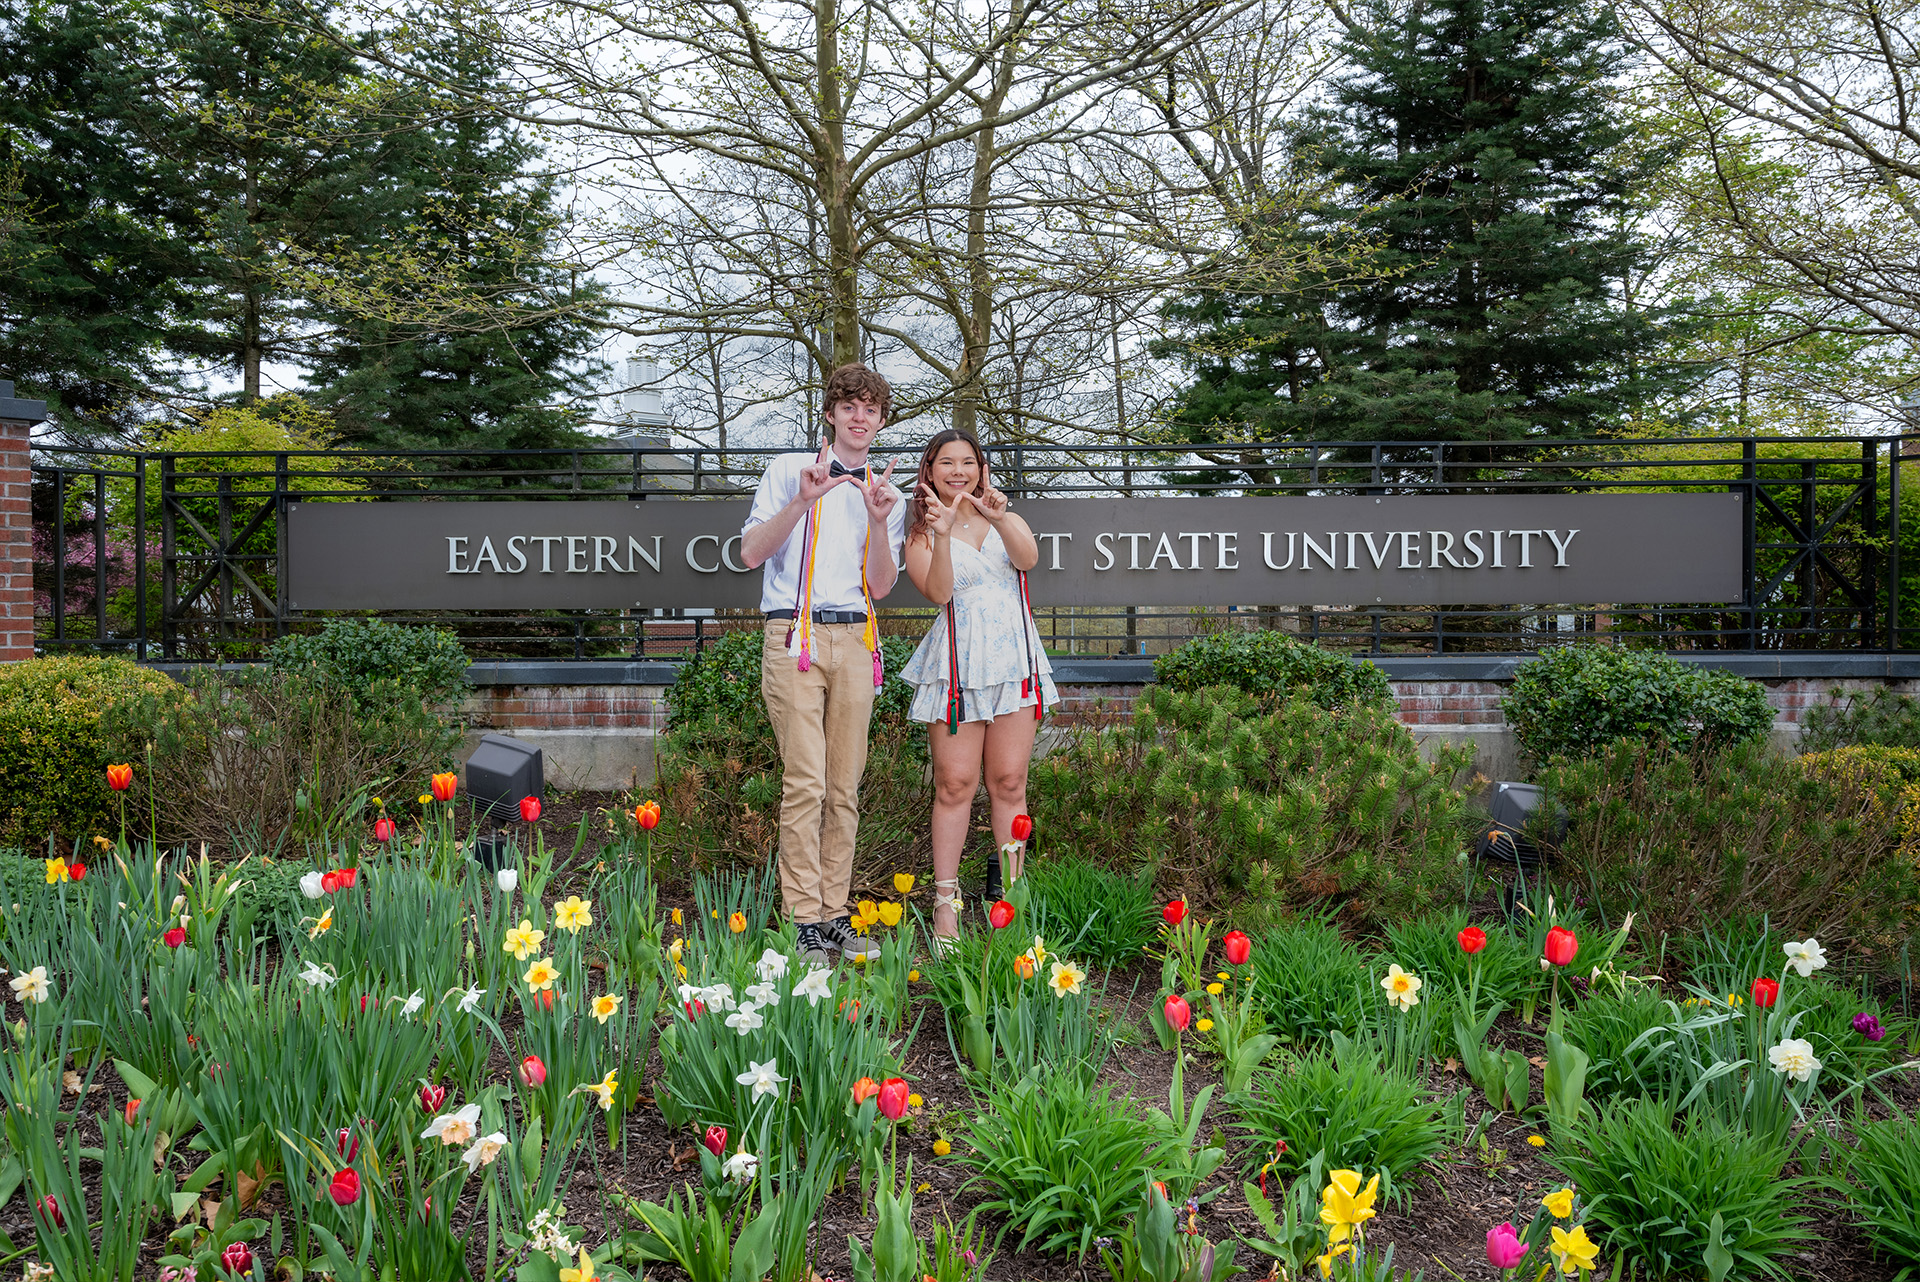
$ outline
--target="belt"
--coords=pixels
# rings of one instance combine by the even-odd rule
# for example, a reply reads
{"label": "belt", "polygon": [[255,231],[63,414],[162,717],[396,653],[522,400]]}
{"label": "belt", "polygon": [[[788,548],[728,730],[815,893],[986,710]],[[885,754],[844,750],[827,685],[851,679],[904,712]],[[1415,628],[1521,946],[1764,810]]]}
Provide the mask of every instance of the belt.
{"label": "belt", "polygon": [[[812,612],[813,622],[820,624],[851,624],[866,623],[867,615],[863,612],[837,611],[817,609]],[[790,620],[796,617],[796,611],[792,609],[778,609],[765,612],[765,618]]]}

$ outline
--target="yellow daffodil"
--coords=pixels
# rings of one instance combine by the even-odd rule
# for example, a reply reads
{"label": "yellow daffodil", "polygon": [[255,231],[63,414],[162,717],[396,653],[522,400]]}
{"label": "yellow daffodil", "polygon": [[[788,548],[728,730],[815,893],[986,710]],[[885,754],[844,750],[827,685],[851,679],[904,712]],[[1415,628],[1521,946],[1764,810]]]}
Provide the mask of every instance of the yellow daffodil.
{"label": "yellow daffodil", "polygon": [[916,878],[913,874],[905,873],[896,873],[893,878],[893,883],[897,893],[904,896],[911,892],[916,882]]}
{"label": "yellow daffodil", "polygon": [[1350,1244],[1342,1244],[1333,1246],[1325,1253],[1315,1257],[1323,1279],[1330,1279],[1333,1263],[1352,1249]]}
{"label": "yellow daffodil", "polygon": [[1355,1229],[1376,1215],[1374,1207],[1380,1178],[1377,1173],[1362,1189],[1359,1172],[1342,1168],[1329,1174],[1329,1182],[1323,1191],[1320,1218],[1328,1230],[1330,1245],[1346,1241]]}
{"label": "yellow daffodil", "polygon": [[615,1070],[610,1070],[600,1082],[587,1084],[576,1088],[575,1094],[583,1091],[595,1094],[603,1111],[610,1111],[618,1084]]}
{"label": "yellow daffodil", "polygon": [[943,1138],[935,1141],[932,1147],[935,1155],[941,1157],[948,1156],[951,1152],[951,1145],[949,1141]]}
{"label": "yellow daffodil", "polygon": [[1416,975],[1405,971],[1397,964],[1390,964],[1387,976],[1380,982],[1390,1001],[1403,1013],[1419,1003],[1419,992],[1424,982]]}
{"label": "yellow daffodil", "polygon": [[309,939],[316,938],[321,934],[330,930],[333,923],[332,916],[332,910],[330,906],[314,923],[309,932]]}
{"label": "yellow daffodil", "polygon": [[545,931],[533,929],[529,919],[522,919],[517,927],[509,929],[505,936],[504,951],[511,953],[518,961],[524,961],[536,953],[545,937]]}
{"label": "yellow daffodil", "polygon": [[678,964],[683,961],[684,947],[684,940],[675,937],[667,947],[667,954],[674,963]]}
{"label": "yellow daffodil", "polygon": [[523,979],[527,984],[531,993],[550,989],[560,974],[549,959],[542,958],[535,961],[523,975]]}
{"label": "yellow daffodil", "polygon": [[1557,1218],[1565,1219],[1572,1215],[1574,1196],[1572,1189],[1564,1187],[1542,1198],[1541,1205]]}
{"label": "yellow daffodil", "polygon": [[1049,983],[1056,995],[1063,998],[1069,994],[1080,994],[1087,974],[1070,961],[1057,961],[1053,965]]}
{"label": "yellow daffodil", "polygon": [[1222,994],[1224,990],[1224,986],[1219,982],[1211,982],[1206,987],[1206,992],[1210,995],[1218,996]]}
{"label": "yellow daffodil", "polygon": [[44,860],[46,884],[52,885],[71,880],[71,873],[64,859],[59,857]]}
{"label": "yellow daffodil", "polygon": [[584,1246],[579,1249],[577,1268],[561,1268],[558,1274],[559,1282],[600,1282],[598,1275],[593,1272],[593,1264],[589,1253]]}
{"label": "yellow daffodil", "polygon": [[554,905],[556,927],[575,934],[592,924],[591,901],[581,899],[576,895],[572,895],[566,900]]}
{"label": "yellow daffodil", "polygon": [[744,913],[735,910],[728,918],[728,924],[730,932],[736,934],[743,933],[747,928],[748,922]]}
{"label": "yellow daffodil", "polygon": [[595,1019],[602,1025],[617,1011],[623,999],[620,994],[603,994],[593,1000],[591,1011]]}
{"label": "yellow daffodil", "polygon": [[96,835],[92,839],[94,845],[103,850],[110,849],[113,843],[104,836]]}
{"label": "yellow daffodil", "polygon": [[1195,1023],[1195,1027],[1198,1032],[1205,1033],[1211,1031],[1214,1026],[1213,1021],[1209,1018],[1200,1018]]}
{"label": "yellow daffodil", "polygon": [[1552,1241],[1550,1247],[1563,1275],[1570,1275],[1578,1271],[1591,1271],[1596,1267],[1598,1246],[1587,1237],[1584,1225],[1576,1225],[1570,1233],[1556,1225],[1551,1228]]}
{"label": "yellow daffodil", "polygon": [[684,927],[683,912],[681,908],[675,908],[671,910],[670,918],[673,925],[677,927]]}
{"label": "yellow daffodil", "polygon": [[880,923],[890,928],[897,927],[902,918],[902,905],[896,902],[889,901],[878,904],[878,915]]}

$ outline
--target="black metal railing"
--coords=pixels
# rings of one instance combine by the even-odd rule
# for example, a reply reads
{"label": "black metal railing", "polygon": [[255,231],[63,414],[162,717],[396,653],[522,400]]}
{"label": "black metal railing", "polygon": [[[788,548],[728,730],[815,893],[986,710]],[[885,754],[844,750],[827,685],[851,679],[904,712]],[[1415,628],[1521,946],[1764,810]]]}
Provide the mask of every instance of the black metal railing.
{"label": "black metal railing", "polygon": [[[1012,496],[1577,493],[1660,490],[1743,494],[1743,599],[1701,607],[1582,602],[1406,607],[1072,608],[1035,605],[1043,636],[1057,653],[1104,655],[1157,653],[1196,633],[1228,627],[1273,627],[1362,653],[1521,653],[1579,636],[1678,650],[1895,650],[1914,646],[1920,555],[1902,553],[1920,522],[1901,522],[1905,437],[1707,438],[1498,443],[1224,443],[1091,447],[1015,445],[988,448],[998,484]],[[323,615],[289,609],[279,575],[288,503],[313,500],[416,501],[738,498],[750,494],[770,454],[644,445],[617,448],[494,452],[139,452],[74,448],[36,448],[33,464],[36,632],[42,650],[99,649],[173,660],[246,659],[286,632],[314,626]],[[751,611],[402,612],[389,619],[455,628],[475,657],[681,655],[727,627],[756,626]],[[887,611],[883,631],[917,632],[925,626],[911,611]],[[903,452],[896,480],[910,481],[914,458]]]}

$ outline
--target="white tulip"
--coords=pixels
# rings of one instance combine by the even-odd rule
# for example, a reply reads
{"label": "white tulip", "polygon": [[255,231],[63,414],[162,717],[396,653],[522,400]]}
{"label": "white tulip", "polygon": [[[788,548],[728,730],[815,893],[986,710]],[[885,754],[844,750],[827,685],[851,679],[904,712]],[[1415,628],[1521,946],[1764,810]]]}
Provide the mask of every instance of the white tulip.
{"label": "white tulip", "polygon": [[302,893],[307,899],[319,899],[323,893],[323,874],[318,871],[310,871],[302,876],[298,882]]}
{"label": "white tulip", "polygon": [[509,866],[500,868],[496,873],[496,884],[501,893],[512,894],[517,887],[519,878],[517,867]]}

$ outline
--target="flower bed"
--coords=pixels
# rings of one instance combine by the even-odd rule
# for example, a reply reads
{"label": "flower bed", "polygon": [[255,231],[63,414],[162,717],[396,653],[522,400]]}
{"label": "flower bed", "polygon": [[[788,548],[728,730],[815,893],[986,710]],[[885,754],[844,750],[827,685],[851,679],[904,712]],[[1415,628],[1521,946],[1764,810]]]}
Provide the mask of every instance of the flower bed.
{"label": "flower bed", "polygon": [[[1560,1276],[1887,1278],[1920,1261],[1909,1019],[1818,942],[1752,923],[1665,941],[1536,885],[1505,913],[1469,875],[1460,906],[1353,939],[1327,914],[1239,929],[1067,858],[1042,857],[945,953],[922,947],[928,887],[903,868],[856,905],[881,954],[866,966],[802,966],[766,869],[655,878],[687,861],[671,817],[641,797],[582,807],[573,826],[530,802],[497,871],[472,859],[455,778],[438,775],[407,805],[377,800],[315,846],[320,863],[162,854],[106,835],[62,858],[12,862],[0,952],[13,998],[0,1076],[5,1144],[0,1221],[30,1278],[634,1278],[904,1279],[1261,1277]],[[140,772],[114,769],[109,791],[138,798]]]}

